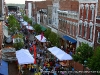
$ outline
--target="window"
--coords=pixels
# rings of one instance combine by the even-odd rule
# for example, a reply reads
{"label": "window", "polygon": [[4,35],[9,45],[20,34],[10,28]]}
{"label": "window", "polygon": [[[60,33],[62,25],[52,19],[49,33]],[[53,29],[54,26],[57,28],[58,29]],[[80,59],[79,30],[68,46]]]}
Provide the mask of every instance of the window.
{"label": "window", "polygon": [[82,33],[82,24],[80,24],[79,27],[79,35],[83,34]]}
{"label": "window", "polygon": [[87,31],[87,22],[85,20],[84,25],[84,36],[86,39]]}
{"label": "window", "polygon": [[52,24],[52,22],[50,18],[49,19],[49,24]]}
{"label": "window", "polygon": [[80,9],[82,10],[81,15],[82,15],[81,18],[83,18],[83,17],[84,5],[82,3]]}
{"label": "window", "polygon": [[92,26],[90,26],[90,39],[92,39]]}
{"label": "window", "polygon": [[82,35],[82,20],[80,20],[79,23],[79,35]]}
{"label": "window", "polygon": [[98,32],[98,42],[100,45],[100,32]]}
{"label": "window", "polygon": [[91,4],[90,7],[91,11],[92,11],[91,19],[93,22],[94,14],[94,4]]}
{"label": "window", "polygon": [[90,34],[89,39],[92,40],[92,35],[93,23],[91,21],[89,24],[90,30]]}
{"label": "window", "polygon": [[89,5],[87,4],[85,5],[86,11],[86,19],[88,19],[88,11]]}

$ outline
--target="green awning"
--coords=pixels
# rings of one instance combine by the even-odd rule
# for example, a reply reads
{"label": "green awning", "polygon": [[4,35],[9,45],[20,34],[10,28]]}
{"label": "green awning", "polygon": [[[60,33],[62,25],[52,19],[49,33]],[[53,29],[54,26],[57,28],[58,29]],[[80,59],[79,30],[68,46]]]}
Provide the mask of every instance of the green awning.
{"label": "green awning", "polygon": [[41,30],[43,31],[47,30],[45,29],[47,28],[41,25]]}

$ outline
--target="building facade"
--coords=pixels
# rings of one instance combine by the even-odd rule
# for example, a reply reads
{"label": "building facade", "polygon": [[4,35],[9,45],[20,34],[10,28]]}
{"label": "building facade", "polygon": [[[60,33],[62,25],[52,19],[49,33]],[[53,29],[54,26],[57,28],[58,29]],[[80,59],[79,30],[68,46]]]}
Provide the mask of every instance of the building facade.
{"label": "building facade", "polygon": [[82,42],[87,43],[92,47],[94,46],[95,36],[95,27],[96,21],[97,11],[97,7],[98,1],[96,0],[91,0],[83,1],[85,0],[80,0],[79,3],[79,18],[78,31],[77,42],[77,46],[81,45]]}
{"label": "building facade", "polygon": [[32,5],[33,1],[25,1],[25,11],[26,17],[27,15],[30,19],[32,16]]}
{"label": "building facade", "polygon": [[[58,31],[59,30],[58,32],[59,34],[63,39],[61,39],[61,45],[64,46],[65,50],[65,51],[70,52],[71,50],[74,54],[75,52],[77,40],[76,42],[77,31],[78,29],[77,30],[78,26],[78,14],[79,16],[78,9],[79,5],[78,1],[66,0],[64,1],[60,1],[59,3],[60,7],[58,11],[58,15],[59,25]],[[68,6],[65,6],[66,5]]]}

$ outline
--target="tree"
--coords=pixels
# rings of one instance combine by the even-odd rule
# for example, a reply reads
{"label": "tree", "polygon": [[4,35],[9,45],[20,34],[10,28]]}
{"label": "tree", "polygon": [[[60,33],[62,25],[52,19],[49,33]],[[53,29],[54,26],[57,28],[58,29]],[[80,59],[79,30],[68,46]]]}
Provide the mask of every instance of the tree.
{"label": "tree", "polygon": [[[91,59],[88,60],[89,61],[88,66],[92,71],[100,71],[100,47],[97,47],[94,53],[94,55],[91,57]],[[100,74],[97,74],[100,75]],[[100,72],[99,73],[100,73]]]}
{"label": "tree", "polygon": [[40,34],[42,32],[41,28],[39,24],[35,24],[34,26],[33,24],[33,27],[38,34]]}
{"label": "tree", "polygon": [[44,36],[48,39],[49,36],[51,32],[51,29],[50,28],[46,28],[48,29],[44,32]]}
{"label": "tree", "polygon": [[81,43],[83,44],[79,46],[76,50],[76,52],[73,56],[74,60],[80,62],[82,64],[84,64],[85,59],[88,63],[88,59],[92,57],[93,53],[93,48],[88,45],[89,44]]}
{"label": "tree", "polygon": [[59,46],[59,39],[60,39],[58,35],[56,33],[52,32],[51,32],[48,38],[48,39],[51,43],[51,44],[55,46]]}
{"label": "tree", "polygon": [[28,16],[24,15],[26,16],[23,16],[23,18],[27,23],[29,19]]}
{"label": "tree", "polygon": [[9,23],[8,30],[13,33],[17,32],[20,28],[20,25],[16,19],[13,15],[10,15],[8,19],[8,25]]}

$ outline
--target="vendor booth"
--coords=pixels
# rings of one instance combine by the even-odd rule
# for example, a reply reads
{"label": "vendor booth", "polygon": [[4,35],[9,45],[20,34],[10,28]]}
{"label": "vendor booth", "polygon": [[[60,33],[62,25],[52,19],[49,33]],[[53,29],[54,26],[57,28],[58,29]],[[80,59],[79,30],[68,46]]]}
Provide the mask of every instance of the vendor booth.
{"label": "vendor booth", "polygon": [[46,42],[46,38],[45,37],[41,35],[36,35],[38,36],[35,36],[37,40],[38,38],[38,41],[42,42]]}
{"label": "vendor booth", "polygon": [[22,26],[27,26],[29,24],[25,21],[21,22],[22,24]]}
{"label": "vendor booth", "polygon": [[27,28],[25,29],[29,30],[30,34],[31,33],[35,30],[32,26],[29,25],[25,27]]}
{"label": "vendor booth", "polygon": [[73,59],[71,55],[64,52],[64,51],[57,47],[53,47],[46,49],[51,52],[55,57],[59,59],[60,62],[59,63],[63,66],[69,66],[69,61],[71,61]]}
{"label": "vendor booth", "polygon": [[64,52],[64,51],[57,47],[52,47],[47,49],[49,50],[49,51],[61,61],[66,60],[72,60],[72,57],[68,54]]}
{"label": "vendor booth", "polygon": [[18,60],[19,65],[26,64],[33,64],[34,63],[34,59],[30,53],[29,50],[25,49],[21,49],[21,50],[16,51],[16,57]]}

